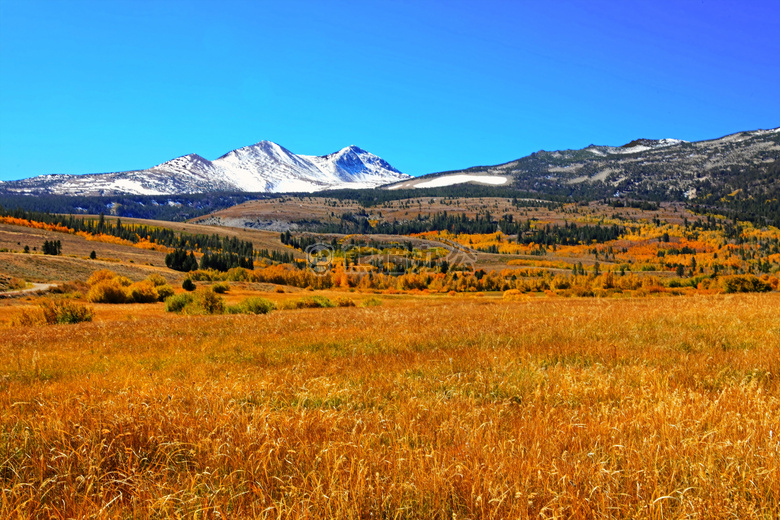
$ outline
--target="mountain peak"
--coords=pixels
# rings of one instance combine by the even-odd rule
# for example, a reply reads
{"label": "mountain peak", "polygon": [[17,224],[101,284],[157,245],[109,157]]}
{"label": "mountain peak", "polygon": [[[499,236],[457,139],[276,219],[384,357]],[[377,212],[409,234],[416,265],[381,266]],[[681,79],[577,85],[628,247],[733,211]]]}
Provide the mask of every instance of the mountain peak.
{"label": "mountain peak", "polygon": [[651,146],[657,143],[657,140],[655,140],[644,138],[638,138],[640,139],[635,139],[630,142],[626,144],[621,146],[620,148],[631,148],[639,146]]}
{"label": "mountain peak", "polygon": [[345,152],[364,153],[368,153],[363,149],[355,145],[350,145],[339,151],[341,152]]}
{"label": "mountain peak", "polygon": [[192,153],[186,155],[180,156],[170,160],[166,161],[155,166],[153,168],[180,167],[206,166],[210,166],[212,163],[198,154]]}
{"label": "mountain peak", "polygon": [[285,148],[278,144],[272,141],[266,140],[262,140],[252,145],[248,146],[244,148],[250,148],[273,149],[282,149],[286,150]]}
{"label": "mountain peak", "polygon": [[266,140],[262,140],[254,144],[234,149],[220,157],[217,160],[232,156],[250,153],[250,154],[255,153],[293,155],[289,150],[274,142]]}
{"label": "mountain peak", "polygon": [[670,138],[655,139],[639,138],[641,139],[636,139],[618,148],[625,149],[643,147],[648,148],[668,146],[679,144],[688,142],[683,140]]}

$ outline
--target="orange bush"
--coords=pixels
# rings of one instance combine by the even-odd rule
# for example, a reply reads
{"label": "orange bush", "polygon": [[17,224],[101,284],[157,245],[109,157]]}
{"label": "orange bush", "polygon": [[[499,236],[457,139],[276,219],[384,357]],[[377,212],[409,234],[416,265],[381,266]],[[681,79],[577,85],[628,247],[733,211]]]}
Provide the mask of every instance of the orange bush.
{"label": "orange bush", "polygon": [[115,279],[119,275],[111,270],[105,269],[94,271],[88,280],[87,283],[91,286],[103,281]]}
{"label": "orange bush", "polygon": [[95,303],[103,303],[118,304],[127,303],[129,299],[124,287],[115,278],[107,280],[102,280],[92,284],[87,296],[88,301]]}
{"label": "orange bush", "polygon": [[132,284],[126,289],[127,299],[135,302],[136,303],[150,303],[157,302],[159,298],[159,295],[156,287],[149,281],[143,281],[141,282],[137,282]]}

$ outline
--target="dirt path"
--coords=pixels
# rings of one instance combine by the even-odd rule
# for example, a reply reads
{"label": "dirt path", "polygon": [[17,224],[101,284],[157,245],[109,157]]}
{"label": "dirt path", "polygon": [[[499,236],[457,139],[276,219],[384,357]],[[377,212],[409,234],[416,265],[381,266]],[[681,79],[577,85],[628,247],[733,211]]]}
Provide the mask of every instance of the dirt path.
{"label": "dirt path", "polygon": [[42,283],[32,283],[32,287],[25,289],[2,292],[0,292],[0,298],[5,298],[28,294],[47,291],[57,286],[56,284]]}

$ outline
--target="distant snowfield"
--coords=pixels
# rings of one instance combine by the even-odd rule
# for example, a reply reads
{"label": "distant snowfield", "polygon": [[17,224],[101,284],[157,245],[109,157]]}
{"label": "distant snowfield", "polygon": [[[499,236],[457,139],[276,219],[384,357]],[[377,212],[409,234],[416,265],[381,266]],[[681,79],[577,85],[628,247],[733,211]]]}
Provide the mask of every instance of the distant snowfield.
{"label": "distant snowfield", "polygon": [[474,182],[489,185],[502,185],[507,183],[509,178],[501,176],[485,176],[477,175],[458,174],[454,175],[449,175],[435,178],[428,181],[418,182],[412,181],[390,187],[389,189],[414,188],[432,188],[450,186],[470,182]]}

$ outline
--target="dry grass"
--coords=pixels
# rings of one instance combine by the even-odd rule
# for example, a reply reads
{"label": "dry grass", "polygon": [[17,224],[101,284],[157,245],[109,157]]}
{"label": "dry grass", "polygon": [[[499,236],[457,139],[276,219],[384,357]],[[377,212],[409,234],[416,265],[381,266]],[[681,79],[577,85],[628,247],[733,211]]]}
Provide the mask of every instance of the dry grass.
{"label": "dry grass", "polygon": [[[91,241],[82,236],[0,223],[0,275],[7,275],[38,282],[65,281],[76,279],[86,280],[94,270],[108,268],[134,280],[142,279],[152,273],[158,273],[170,280],[182,278],[180,274],[165,267],[164,252],[150,250],[114,243]],[[253,242],[255,249],[265,249],[292,252],[299,257],[304,255],[280,244],[279,233],[262,231],[227,228],[216,228],[191,224],[134,219],[121,219],[126,225],[135,224],[168,228],[178,232],[212,234],[216,232],[223,236],[232,237]],[[44,240],[61,240],[63,256],[56,257],[39,254]],[[28,254],[21,253],[25,245],[38,250]],[[92,251],[96,252],[97,260],[88,260]]]}
{"label": "dry grass", "polygon": [[100,259],[131,261],[139,265],[147,265],[165,266],[164,259],[165,253],[110,243],[90,241],[81,236],[14,225],[0,224],[0,249],[7,249],[8,253],[13,252],[21,253],[26,244],[30,249],[37,248],[37,251],[33,251],[22,258],[29,259],[37,257],[45,240],[61,240],[63,255],[86,259],[92,250],[96,251]]}
{"label": "dry grass", "polygon": [[34,282],[62,282],[88,279],[93,272],[100,269],[110,269],[116,271],[120,274],[134,280],[140,280],[154,273],[159,274],[169,280],[181,280],[182,274],[171,270],[165,267],[156,267],[144,265],[94,260],[65,256],[52,256],[36,254],[6,253],[0,253],[0,273]]}
{"label": "dry grass", "polygon": [[158,305],[95,306],[95,323],[0,330],[0,513],[1,517],[384,518],[768,518],[780,515],[780,411],[778,375],[780,368],[780,294],[670,298],[666,299],[587,300],[420,297],[387,298],[388,306],[277,311],[263,316],[174,316]]}

